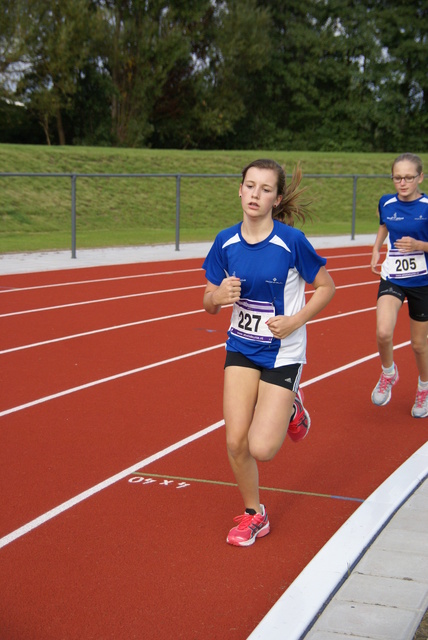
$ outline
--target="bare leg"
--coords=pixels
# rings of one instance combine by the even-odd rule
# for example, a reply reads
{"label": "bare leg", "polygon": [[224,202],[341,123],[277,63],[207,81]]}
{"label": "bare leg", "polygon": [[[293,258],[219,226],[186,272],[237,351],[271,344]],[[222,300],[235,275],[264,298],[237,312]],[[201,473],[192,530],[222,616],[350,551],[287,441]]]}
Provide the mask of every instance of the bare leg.
{"label": "bare leg", "polygon": [[250,453],[248,435],[257,400],[260,375],[258,370],[242,367],[230,366],[225,368],[223,408],[226,427],[226,434],[227,448],[229,460],[246,508],[253,509],[257,512],[261,512],[259,493],[259,485],[258,470],[256,461]]}
{"label": "bare leg", "polygon": [[279,450],[282,445],[287,432],[290,419],[293,410],[293,406],[295,395],[292,391],[279,386],[261,381],[259,385],[259,391],[258,400],[255,411],[249,434],[250,452],[257,460],[264,461],[271,460]]}
{"label": "bare leg", "polygon": [[399,299],[391,295],[384,295],[377,301],[377,321],[376,334],[378,349],[382,365],[386,368],[391,367],[394,361],[393,354],[393,336],[398,314],[402,304]]}
{"label": "bare leg", "polygon": [[228,452],[229,460],[246,508],[261,512],[258,469],[256,460],[264,461],[272,459],[283,443],[288,427],[290,417],[293,409],[294,393],[281,387],[260,381],[260,375],[257,370],[240,367],[227,367],[225,371],[224,396],[224,411]]}
{"label": "bare leg", "polygon": [[421,322],[410,319],[411,341],[412,348],[414,353],[419,375],[421,381],[428,382],[428,344],[427,340],[428,334],[428,322]]}

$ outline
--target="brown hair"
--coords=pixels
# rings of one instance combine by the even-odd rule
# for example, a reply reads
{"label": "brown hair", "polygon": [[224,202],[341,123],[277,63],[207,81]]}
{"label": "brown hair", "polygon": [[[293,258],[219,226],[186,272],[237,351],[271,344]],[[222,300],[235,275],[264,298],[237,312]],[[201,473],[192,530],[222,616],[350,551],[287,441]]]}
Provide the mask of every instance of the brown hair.
{"label": "brown hair", "polygon": [[421,158],[418,155],[410,153],[403,153],[396,158],[392,164],[391,173],[393,173],[394,169],[396,163],[403,161],[408,161],[414,164],[419,175],[423,172],[423,166]]}
{"label": "brown hair", "polygon": [[285,169],[274,160],[266,159],[258,159],[247,165],[242,171],[242,182],[244,182],[247,171],[253,167],[260,169],[268,169],[274,171],[277,177],[277,193],[282,196],[280,203],[273,209],[272,218],[291,226],[294,226],[295,218],[304,223],[307,217],[312,217],[308,209],[310,202],[301,202],[301,195],[307,190],[307,187],[298,189],[303,176],[299,162],[292,174],[290,185],[286,186],[286,176]]}

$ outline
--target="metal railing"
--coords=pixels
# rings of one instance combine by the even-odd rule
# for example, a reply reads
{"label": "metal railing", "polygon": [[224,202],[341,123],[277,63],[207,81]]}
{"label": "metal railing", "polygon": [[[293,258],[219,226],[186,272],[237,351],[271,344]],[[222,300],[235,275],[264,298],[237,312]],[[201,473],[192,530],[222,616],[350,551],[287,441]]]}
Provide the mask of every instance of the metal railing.
{"label": "metal railing", "polygon": [[[0,173],[0,178],[5,177],[58,178],[69,178],[71,181],[71,258],[76,258],[76,184],[78,178],[175,178],[176,182],[176,202],[175,225],[175,250],[180,251],[180,217],[181,183],[181,178],[240,178],[242,174],[203,174],[173,173],[151,174],[144,173],[140,174],[131,174],[65,173]],[[357,182],[359,178],[390,178],[391,175],[381,174],[305,174],[303,178],[324,179],[353,179],[352,211],[351,232],[351,239],[355,240],[356,214]]]}

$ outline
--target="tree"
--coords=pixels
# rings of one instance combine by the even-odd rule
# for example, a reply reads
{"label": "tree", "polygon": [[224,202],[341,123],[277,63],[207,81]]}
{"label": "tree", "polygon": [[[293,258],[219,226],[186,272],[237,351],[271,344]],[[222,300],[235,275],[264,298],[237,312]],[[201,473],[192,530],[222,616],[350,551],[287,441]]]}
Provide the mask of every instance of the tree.
{"label": "tree", "polygon": [[70,108],[76,91],[79,74],[90,56],[93,34],[97,32],[97,16],[93,6],[89,0],[57,0],[47,3],[43,0],[29,0],[20,2],[22,32],[21,37],[26,58],[29,62],[28,67],[24,70],[18,83],[17,94],[31,112],[36,114],[45,132],[47,143],[51,142],[51,122],[55,120],[59,144],[67,143],[63,123],[64,113]]}
{"label": "tree", "polygon": [[[162,129],[162,110],[167,114],[175,111],[180,90],[183,83],[190,100],[192,93],[192,84],[189,80],[194,64],[194,49],[197,45],[197,37],[198,25],[203,22],[205,14],[212,10],[209,0],[174,1],[169,3],[151,2],[144,0],[105,0],[105,19],[109,27],[109,49],[105,63],[111,76],[115,91],[112,102],[112,124],[118,144],[133,146],[142,146],[148,143],[154,131],[153,118]],[[157,140],[164,138],[161,132]],[[157,119],[154,114],[157,108]]]}
{"label": "tree", "polygon": [[321,46],[315,81],[318,89],[319,101],[318,107],[320,115],[317,128],[313,133],[319,149],[332,150],[359,151],[374,150],[373,142],[375,125],[373,121],[373,87],[376,82],[376,73],[377,61],[381,54],[381,46],[377,37],[376,18],[374,13],[366,3],[356,3],[351,0],[331,0],[327,5],[320,5],[318,13]]}
{"label": "tree", "polygon": [[150,118],[153,129],[149,141],[150,145],[156,147],[176,147],[183,148],[199,146],[204,136],[204,127],[207,123],[206,114],[207,106],[204,83],[205,70],[214,31],[214,6],[213,2],[203,0],[189,3],[177,2],[171,3],[170,12],[163,17],[163,22],[167,19],[171,28],[174,23],[181,32],[181,37],[186,40],[187,46],[176,59],[175,63],[166,76],[161,93],[155,101]]}
{"label": "tree", "polygon": [[17,29],[17,18],[14,10],[16,5],[11,1],[5,3],[4,9],[0,14],[0,75],[3,79],[2,85],[0,87],[0,92],[5,93],[6,87],[6,74],[15,57],[13,50],[15,46],[16,40],[15,30]]}
{"label": "tree", "polygon": [[25,104],[28,112],[38,117],[47,142],[188,148],[285,148],[321,150],[376,151],[425,148],[428,135],[428,76],[425,69],[428,56],[428,8],[424,0],[415,0],[410,9],[405,0],[260,0],[82,0],[3,0],[4,9],[0,19],[0,95]]}
{"label": "tree", "polygon": [[0,85],[0,96],[12,96],[15,81],[14,75],[18,72],[17,66],[21,60],[22,54],[20,32],[20,0],[3,0],[2,7],[0,13],[0,78],[2,81]]}
{"label": "tree", "polygon": [[[259,113],[260,98],[266,86],[265,74],[269,67],[272,55],[271,22],[269,11],[263,7],[259,7],[256,0],[232,0],[227,3],[219,3],[215,13],[214,35],[207,56],[207,63],[204,71],[204,109],[201,122],[205,136],[205,145],[214,146],[229,146],[231,141],[235,139],[238,132],[240,123],[250,124],[256,113]],[[247,138],[243,146],[251,146],[255,141]]]}
{"label": "tree", "polygon": [[377,139],[380,146],[386,150],[407,149],[424,150],[428,142],[428,78],[426,68],[428,57],[428,5],[422,0],[415,0],[410,7],[407,2],[400,0],[384,0],[376,4],[378,35],[382,45],[383,58],[378,61],[379,75],[374,94],[375,98],[374,104],[377,121]]}

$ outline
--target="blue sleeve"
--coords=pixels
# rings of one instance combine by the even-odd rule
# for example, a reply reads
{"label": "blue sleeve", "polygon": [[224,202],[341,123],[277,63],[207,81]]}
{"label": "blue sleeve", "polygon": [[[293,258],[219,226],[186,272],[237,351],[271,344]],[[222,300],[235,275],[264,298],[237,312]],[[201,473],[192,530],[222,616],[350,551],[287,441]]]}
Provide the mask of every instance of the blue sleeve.
{"label": "blue sleeve", "polygon": [[379,220],[379,225],[383,225],[385,224],[382,217],[382,205],[384,198],[384,196],[382,196],[379,200],[378,206]]}
{"label": "blue sleeve", "polygon": [[223,280],[227,275],[227,266],[225,263],[225,256],[222,250],[222,244],[219,236],[217,236],[202,266],[202,267],[206,272],[206,279],[215,285],[219,286]]}
{"label": "blue sleeve", "polygon": [[296,254],[295,258],[296,262],[296,267],[300,274],[306,282],[311,283],[314,281],[321,267],[326,265],[327,261],[326,259],[318,255],[313,247],[306,237],[303,232],[300,232],[296,239],[296,243],[295,248]]}

